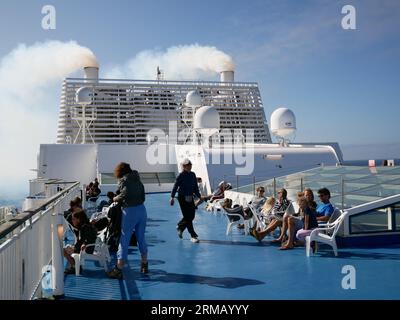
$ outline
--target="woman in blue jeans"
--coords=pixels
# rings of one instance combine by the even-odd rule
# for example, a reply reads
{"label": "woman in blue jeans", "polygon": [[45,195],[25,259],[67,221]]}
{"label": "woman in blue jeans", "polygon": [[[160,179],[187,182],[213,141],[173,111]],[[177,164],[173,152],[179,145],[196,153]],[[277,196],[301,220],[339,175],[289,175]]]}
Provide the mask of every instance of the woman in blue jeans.
{"label": "woman in blue jeans", "polygon": [[113,200],[122,204],[122,211],[121,234],[117,255],[118,261],[115,267],[109,274],[110,277],[119,279],[122,278],[122,269],[127,259],[128,248],[131,237],[134,231],[136,236],[139,250],[141,254],[141,273],[148,273],[147,246],[145,239],[145,231],[147,219],[147,213],[144,205],[145,197],[145,191],[137,171],[131,169],[128,163],[121,162],[116,167],[114,171],[115,176],[119,179],[119,189],[120,193]]}

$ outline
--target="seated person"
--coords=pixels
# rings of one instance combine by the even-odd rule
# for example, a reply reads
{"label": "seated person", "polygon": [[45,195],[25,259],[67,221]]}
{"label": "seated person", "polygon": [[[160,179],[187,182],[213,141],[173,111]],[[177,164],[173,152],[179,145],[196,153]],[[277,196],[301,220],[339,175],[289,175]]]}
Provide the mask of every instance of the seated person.
{"label": "seated person", "polygon": [[264,204],[261,209],[261,213],[264,221],[269,223],[273,217],[273,211],[272,211],[276,201],[274,197],[269,197]]}
{"label": "seated person", "polygon": [[68,222],[68,223],[72,225],[72,213],[82,209],[82,201],[80,197],[77,197],[70,201],[70,208],[64,212],[64,217]]}
{"label": "seated person", "polygon": [[108,191],[110,192],[107,192],[107,196],[108,200],[102,200],[98,206],[97,209],[98,212],[101,212],[104,207],[108,207],[109,206],[113,203],[113,199],[116,195],[112,191]]}
{"label": "seated person", "polygon": [[318,195],[322,203],[317,206],[316,211],[317,221],[320,222],[328,222],[330,218],[334,211],[334,207],[333,206],[330,202],[330,196],[331,198],[330,191],[326,188],[322,188],[318,190]]}
{"label": "seated person", "polygon": [[281,188],[278,193],[278,200],[275,204],[272,210],[272,218],[267,228],[261,231],[258,231],[255,229],[252,230],[251,235],[255,237],[259,242],[267,235],[274,230],[282,225],[283,221],[283,217],[285,213],[288,209],[291,204],[290,200],[287,199],[287,193],[286,189]]}
{"label": "seated person", "polygon": [[[303,243],[306,237],[307,236],[311,234],[312,230],[318,227],[318,222],[316,216],[316,212],[310,208],[308,201],[307,200],[307,205],[305,209],[304,210],[304,214],[303,227],[299,230],[296,233],[296,238]],[[289,250],[290,248],[290,243],[287,244],[288,248]]]}
{"label": "seated person", "polygon": [[210,200],[210,202],[212,202],[216,200],[219,200],[224,199],[224,192],[226,189],[226,185],[228,184],[224,181],[222,181],[218,184],[218,188],[213,192],[213,194],[206,197],[205,196],[205,200]]}
{"label": "seated person", "polygon": [[[264,193],[265,195],[265,191],[264,187],[260,186],[256,188],[256,194],[251,200],[248,204],[249,205],[251,205],[257,212],[261,212],[261,210],[267,199],[265,198]],[[249,207],[245,208],[245,212],[250,216],[252,216],[252,212],[251,211]]]}
{"label": "seated person", "polygon": [[[299,208],[299,212],[287,212],[284,214],[282,224],[280,236],[276,239],[272,240],[272,243],[277,243],[279,242],[286,241],[287,237],[286,235],[289,226],[289,222],[293,222],[293,220],[289,220],[293,217],[296,217],[296,219],[299,217],[300,213],[300,206]],[[304,198],[304,194],[306,194],[302,191],[297,193],[297,199],[296,201],[299,206],[299,203],[300,199]],[[303,226],[301,225],[300,229]]]}
{"label": "seated person", "polygon": [[227,198],[226,198],[223,203],[222,206],[227,213],[228,218],[231,222],[240,220],[240,217],[233,215],[230,214],[236,214],[241,215],[245,220],[249,219],[251,218],[247,216],[243,209],[243,206],[235,205],[232,209],[232,200]]}
{"label": "seated person", "polygon": [[303,197],[298,200],[299,208],[299,217],[294,216],[288,217],[288,241],[281,246],[280,250],[286,250],[294,248],[295,233],[298,235],[301,230],[305,230],[307,234],[311,233],[311,230],[317,227],[318,225],[315,214],[315,211],[311,209],[307,198]]}
{"label": "seated person", "polygon": [[86,246],[89,244],[94,244],[96,240],[97,236],[97,232],[95,228],[90,224],[88,219],[84,210],[78,210],[72,214],[72,223],[73,227],[77,230],[77,242],[73,245],[67,245],[64,249],[64,257],[69,261],[70,267],[65,270],[65,274],[70,274],[75,273],[75,262],[71,255],[74,253],[79,253],[83,250],[92,255],[94,249],[93,245],[86,250]]}
{"label": "seated person", "polygon": [[[219,200],[223,200],[224,198],[224,192],[226,189],[227,184],[225,181],[221,181],[218,185],[218,188],[214,191],[212,195],[209,195],[203,198],[202,200],[210,200],[209,204]],[[208,210],[213,207],[208,205],[207,204],[206,209]],[[196,204],[197,206],[203,201],[201,201]]]}

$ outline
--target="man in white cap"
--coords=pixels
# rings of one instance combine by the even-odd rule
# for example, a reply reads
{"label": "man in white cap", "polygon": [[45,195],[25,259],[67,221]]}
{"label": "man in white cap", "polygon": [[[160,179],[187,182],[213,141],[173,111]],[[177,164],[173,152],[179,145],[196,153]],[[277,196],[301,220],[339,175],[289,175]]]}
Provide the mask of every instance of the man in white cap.
{"label": "man in white cap", "polygon": [[193,223],[195,216],[195,206],[193,196],[195,194],[198,198],[202,199],[199,190],[197,180],[195,173],[191,171],[192,167],[192,164],[190,160],[186,158],[182,163],[183,170],[177,177],[173,188],[171,192],[170,204],[174,206],[174,198],[177,191],[178,193],[178,202],[179,202],[183,217],[177,224],[177,229],[179,238],[182,238],[183,231],[187,228],[191,236],[191,241],[195,243],[199,243],[198,236],[194,230]]}

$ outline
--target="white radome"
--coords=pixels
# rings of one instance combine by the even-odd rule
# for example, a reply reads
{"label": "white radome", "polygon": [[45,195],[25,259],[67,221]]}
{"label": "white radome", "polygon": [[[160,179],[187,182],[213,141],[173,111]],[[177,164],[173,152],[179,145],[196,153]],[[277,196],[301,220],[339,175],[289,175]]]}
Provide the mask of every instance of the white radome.
{"label": "white radome", "polygon": [[193,107],[197,107],[201,106],[202,102],[202,99],[200,94],[196,91],[189,91],[187,95],[186,96],[186,104],[189,106]]}
{"label": "white radome", "polygon": [[194,117],[193,126],[194,130],[202,134],[207,135],[211,135],[219,131],[220,127],[220,117],[218,112],[216,108],[211,106],[203,106],[197,110]]}
{"label": "white radome", "polygon": [[285,137],[295,132],[296,130],[296,118],[294,114],[290,109],[286,108],[278,108],[272,113],[270,121],[271,127],[271,132],[275,135],[281,137]]}
{"label": "white radome", "polygon": [[76,92],[76,103],[82,105],[91,104],[93,100],[93,88],[87,87],[80,87]]}

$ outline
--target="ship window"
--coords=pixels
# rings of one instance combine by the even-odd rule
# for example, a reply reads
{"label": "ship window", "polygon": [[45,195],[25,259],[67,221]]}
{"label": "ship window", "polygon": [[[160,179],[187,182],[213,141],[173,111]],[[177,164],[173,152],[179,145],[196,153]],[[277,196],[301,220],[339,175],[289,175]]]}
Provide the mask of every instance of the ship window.
{"label": "ship window", "polygon": [[350,221],[350,234],[358,234],[369,233],[395,231],[395,229],[400,230],[400,204],[396,204],[372,210],[358,214],[349,217]]}
{"label": "ship window", "polygon": [[395,219],[395,223],[396,231],[400,231],[400,203],[398,203],[394,205]]}
{"label": "ship window", "polygon": [[[144,172],[139,172],[140,177],[143,184],[153,184],[174,183],[175,181],[175,173],[173,172],[156,172],[152,173]],[[113,173],[101,173],[100,176],[100,183],[103,184],[118,184],[118,180],[115,178]]]}

